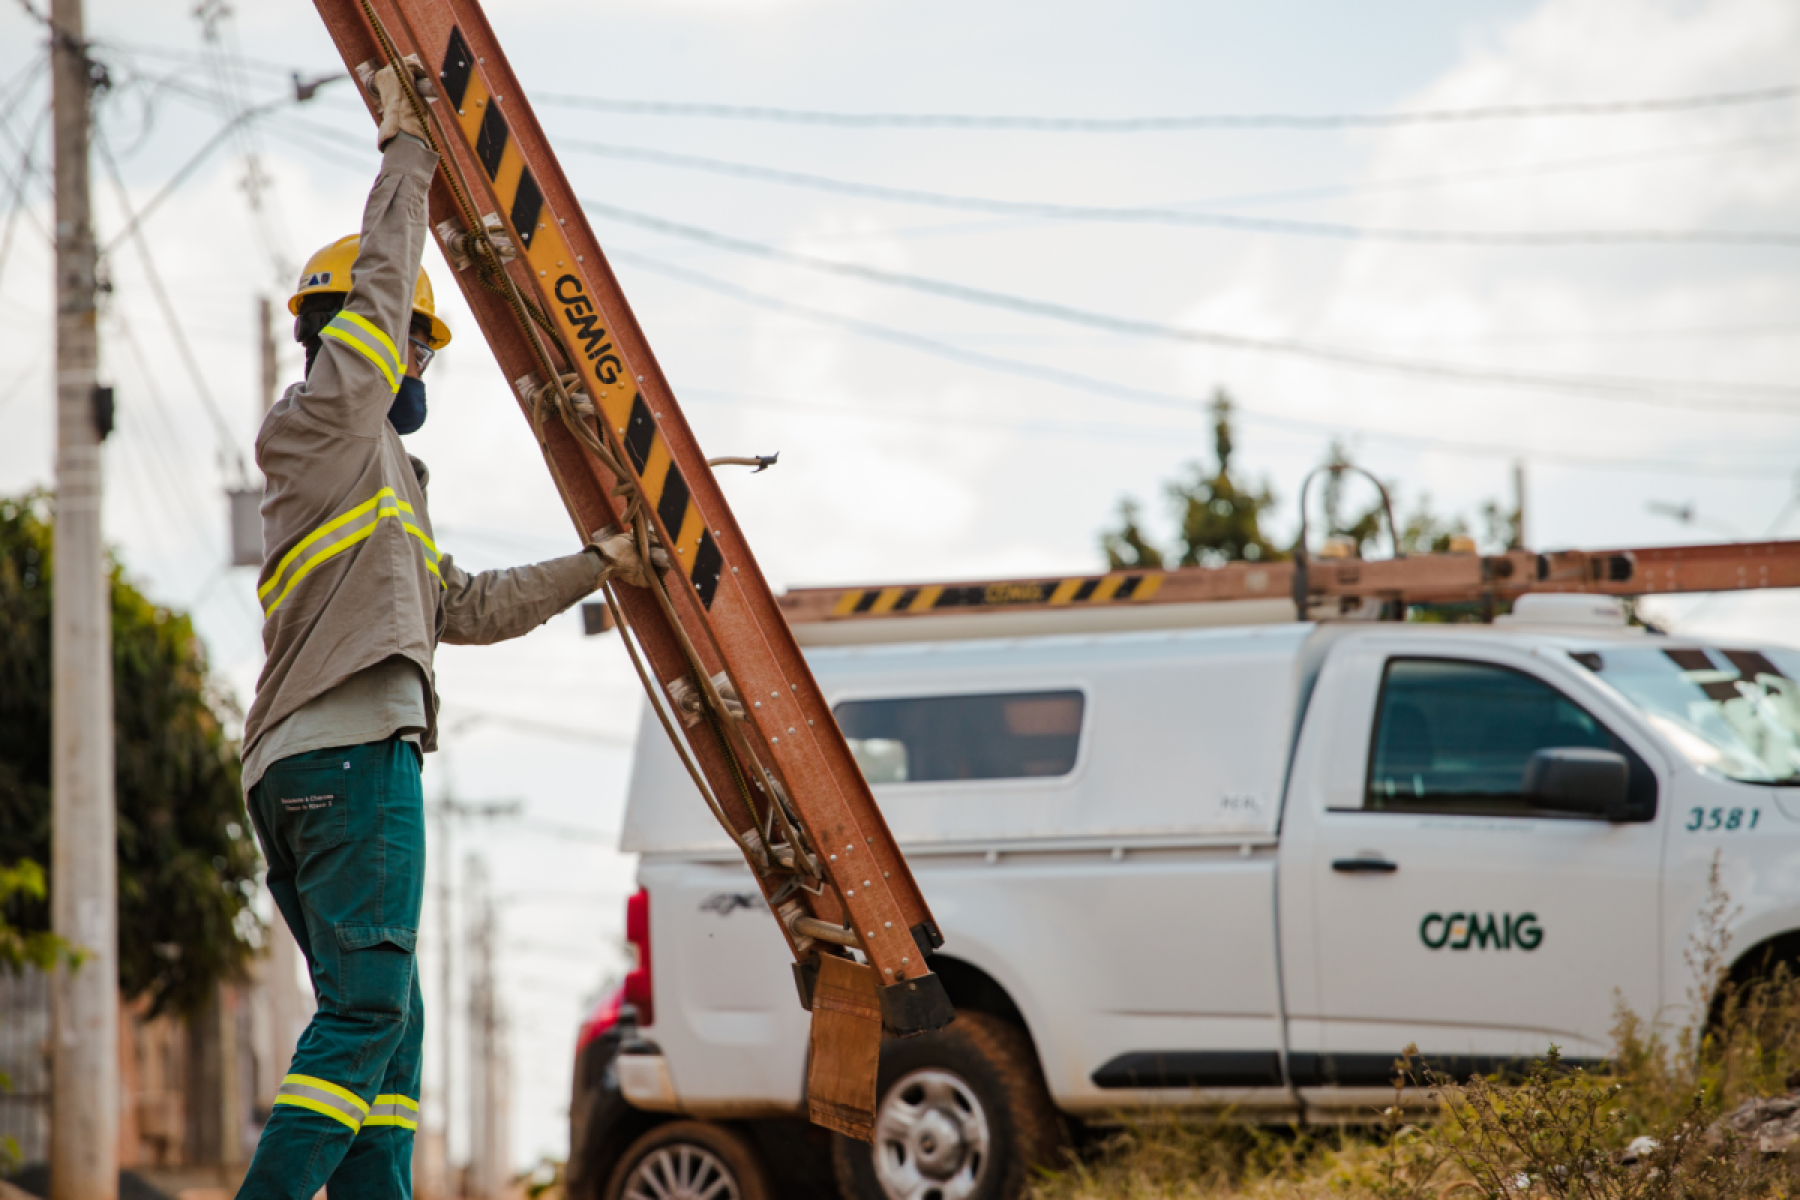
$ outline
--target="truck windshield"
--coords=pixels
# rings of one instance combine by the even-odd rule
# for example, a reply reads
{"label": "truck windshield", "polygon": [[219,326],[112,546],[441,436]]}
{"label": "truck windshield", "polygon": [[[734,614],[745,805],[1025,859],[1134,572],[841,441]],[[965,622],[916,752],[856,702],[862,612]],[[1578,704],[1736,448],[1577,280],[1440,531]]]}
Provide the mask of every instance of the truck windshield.
{"label": "truck windshield", "polygon": [[1740,782],[1800,787],[1800,663],[1800,652],[1785,650],[1733,650],[1706,648],[1613,648],[1573,655],[1645,712],[1651,721],[1689,761]]}

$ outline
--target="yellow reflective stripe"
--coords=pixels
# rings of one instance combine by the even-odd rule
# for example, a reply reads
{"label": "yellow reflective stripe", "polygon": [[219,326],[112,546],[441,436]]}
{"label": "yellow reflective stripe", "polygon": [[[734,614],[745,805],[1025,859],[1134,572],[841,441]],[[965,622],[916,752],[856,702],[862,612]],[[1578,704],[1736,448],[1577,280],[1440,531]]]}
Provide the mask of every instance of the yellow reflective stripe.
{"label": "yellow reflective stripe", "polygon": [[369,1116],[364,1122],[363,1127],[378,1126],[390,1126],[417,1131],[418,1101],[399,1094],[383,1094],[376,1097]]}
{"label": "yellow reflective stripe", "polygon": [[[398,392],[399,380],[404,371],[398,364],[396,358],[384,354],[380,346],[371,343],[357,327],[342,322],[344,317],[354,314],[341,314],[321,331],[321,336],[334,338],[355,349],[376,366],[387,381],[391,392]],[[383,343],[388,339],[374,331]],[[360,324],[374,330],[365,320]]]}
{"label": "yellow reflective stripe", "polygon": [[386,350],[391,361],[398,367],[403,363],[403,359],[394,342],[377,326],[360,315],[353,312],[340,310],[333,320],[351,322],[375,338],[381,347]]}
{"label": "yellow reflective stripe", "polygon": [[359,1131],[363,1123],[329,1103],[306,1095],[290,1094],[277,1096],[273,1102],[274,1106],[293,1106],[313,1111],[331,1118],[343,1124],[355,1132]]}
{"label": "yellow reflective stripe", "polygon": [[273,1102],[277,1106],[293,1106],[327,1116],[357,1133],[369,1113],[370,1106],[349,1090],[325,1080],[306,1075],[289,1074],[284,1079]]}
{"label": "yellow reflective stripe", "polygon": [[259,589],[259,599],[264,599],[279,583],[283,575],[304,550],[332,532],[366,514],[377,507],[383,499],[394,499],[410,513],[411,507],[398,500],[392,487],[380,489],[371,499],[322,525],[304,538],[285,555],[268,582]]}
{"label": "yellow reflective stripe", "polygon": [[371,536],[377,527],[379,522],[374,522],[355,531],[346,537],[326,547],[309,559],[295,572],[279,595],[265,610],[265,617],[271,617],[295,586],[319,564]]}
{"label": "yellow reflective stripe", "polygon": [[346,1101],[355,1106],[360,1112],[365,1114],[369,1111],[370,1105],[352,1092],[338,1085],[316,1077],[298,1074],[288,1074],[283,1081],[283,1086],[293,1084],[317,1089],[328,1093]]}
{"label": "yellow reflective stripe", "polygon": [[[259,591],[259,600],[266,600],[265,617],[272,616],[298,583],[318,565],[371,536],[382,518],[393,518],[424,547],[426,568],[443,583],[438,562],[441,556],[431,538],[418,526],[403,518],[415,514],[409,502],[397,499],[392,488],[384,488],[372,499],[327,523],[303,540],[284,557],[276,572]],[[368,524],[356,529],[312,554],[289,575],[284,575],[300,553],[327,535],[368,514],[373,510],[374,519]],[[267,599],[278,584],[281,590],[272,601]]]}

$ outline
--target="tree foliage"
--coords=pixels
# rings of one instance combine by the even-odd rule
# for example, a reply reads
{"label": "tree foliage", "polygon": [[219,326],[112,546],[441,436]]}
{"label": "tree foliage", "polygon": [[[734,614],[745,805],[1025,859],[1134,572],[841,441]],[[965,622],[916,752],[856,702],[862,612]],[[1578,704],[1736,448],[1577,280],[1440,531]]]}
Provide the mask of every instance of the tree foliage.
{"label": "tree foliage", "polygon": [[[1279,502],[1267,481],[1252,485],[1234,470],[1233,401],[1221,390],[1210,403],[1214,436],[1214,463],[1191,462],[1163,488],[1177,527],[1177,544],[1164,551],[1146,531],[1138,502],[1128,496],[1119,500],[1114,524],[1102,531],[1100,541],[1110,569],[1157,568],[1168,566],[1216,566],[1227,562],[1284,560],[1292,555],[1293,545],[1279,546],[1265,533],[1264,524]],[[1329,468],[1312,492],[1308,510],[1324,522],[1312,524],[1309,536],[1314,549],[1331,538],[1349,542],[1358,557],[1390,550],[1391,543],[1379,497],[1370,496],[1365,504],[1358,499],[1369,486],[1346,468],[1356,465],[1342,439],[1332,439],[1323,466]],[[1478,508],[1479,534],[1463,516],[1434,512],[1429,494],[1422,493],[1409,511],[1396,513],[1401,550],[1408,555],[1449,551],[1454,538],[1470,537],[1485,551],[1518,547],[1518,512],[1489,499]],[[1401,498],[1397,484],[1385,484],[1397,507]]]}
{"label": "tree foliage", "polygon": [[[111,586],[121,989],[128,999],[148,995],[154,1009],[190,1010],[206,1000],[215,982],[239,975],[254,949],[260,927],[250,907],[259,861],[244,813],[237,751],[218,716],[230,703],[210,682],[206,654],[187,616],[153,605],[113,564]],[[42,493],[0,502],[0,863],[50,862],[51,577],[52,553],[51,503]],[[28,889],[12,894],[4,916],[26,935],[48,929],[48,906]]]}
{"label": "tree foliage", "polygon": [[1286,557],[1263,532],[1261,525],[1264,514],[1275,506],[1276,498],[1266,482],[1254,486],[1233,475],[1232,400],[1221,390],[1210,403],[1214,432],[1214,462],[1210,467],[1197,461],[1187,465],[1179,477],[1165,485],[1165,494],[1178,524],[1178,543],[1166,554],[1154,546],[1141,529],[1139,508],[1130,498],[1119,502],[1119,525],[1102,533],[1102,547],[1111,569],[1202,565],[1215,566],[1228,561],[1269,561]]}

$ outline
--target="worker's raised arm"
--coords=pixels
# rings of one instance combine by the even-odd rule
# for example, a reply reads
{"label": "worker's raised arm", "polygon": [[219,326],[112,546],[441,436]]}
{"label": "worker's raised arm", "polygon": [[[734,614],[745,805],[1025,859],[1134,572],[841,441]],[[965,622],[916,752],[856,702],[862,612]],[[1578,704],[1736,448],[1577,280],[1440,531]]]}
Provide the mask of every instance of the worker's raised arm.
{"label": "worker's raised arm", "polygon": [[299,407],[316,421],[353,436],[377,437],[406,370],[408,340],[427,225],[427,196],[438,156],[418,138],[400,133],[387,142],[380,171],[366,204],[350,288],[341,311],[320,331],[320,351],[295,399]]}

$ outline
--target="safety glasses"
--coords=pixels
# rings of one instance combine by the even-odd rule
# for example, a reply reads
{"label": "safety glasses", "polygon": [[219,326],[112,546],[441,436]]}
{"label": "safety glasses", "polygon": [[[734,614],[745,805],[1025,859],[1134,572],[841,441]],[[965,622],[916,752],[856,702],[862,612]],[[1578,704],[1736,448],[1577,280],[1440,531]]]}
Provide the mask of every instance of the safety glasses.
{"label": "safety glasses", "polygon": [[427,343],[416,337],[410,337],[409,342],[414,352],[416,363],[417,373],[422,378],[436,353]]}

